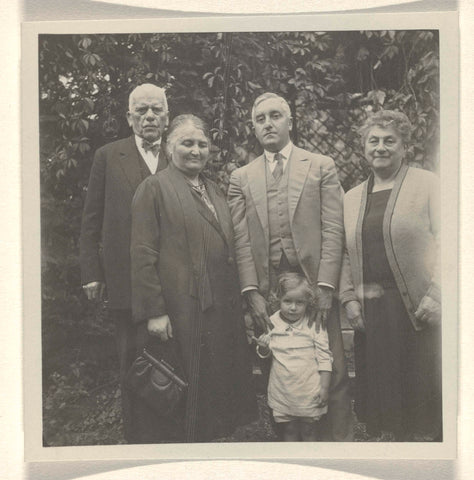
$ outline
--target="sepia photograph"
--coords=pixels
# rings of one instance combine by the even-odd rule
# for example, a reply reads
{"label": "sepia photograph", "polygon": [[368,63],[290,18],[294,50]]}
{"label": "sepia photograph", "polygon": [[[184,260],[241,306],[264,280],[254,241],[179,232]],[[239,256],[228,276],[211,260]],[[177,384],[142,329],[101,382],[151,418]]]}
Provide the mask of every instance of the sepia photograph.
{"label": "sepia photograph", "polygon": [[421,21],[412,15],[351,16],[279,18],[270,26],[264,17],[120,22],[26,23],[23,33],[24,188],[25,272],[25,448],[31,459],[216,457],[309,458],[382,458],[390,444],[391,458],[453,458],[456,449],[457,221],[457,16],[431,14]]}

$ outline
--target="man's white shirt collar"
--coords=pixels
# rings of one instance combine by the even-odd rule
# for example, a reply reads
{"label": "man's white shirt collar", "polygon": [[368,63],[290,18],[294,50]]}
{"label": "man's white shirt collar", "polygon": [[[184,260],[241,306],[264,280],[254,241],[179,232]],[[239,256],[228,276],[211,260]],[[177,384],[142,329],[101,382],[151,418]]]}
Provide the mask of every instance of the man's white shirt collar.
{"label": "man's white shirt collar", "polygon": [[[283,171],[286,167],[287,163],[292,151],[293,145],[291,141],[285,146],[285,147],[278,152],[282,155],[283,161]],[[274,157],[277,152],[270,152],[266,150],[264,150],[264,155],[272,172],[276,165],[276,161],[275,163]]]}
{"label": "man's white shirt collar", "polygon": [[[157,170],[158,163],[159,159],[159,155],[155,157],[151,151],[145,151],[142,145],[144,139],[138,135],[134,135],[136,144],[138,149],[149,169],[153,175]],[[157,141],[153,142],[152,145],[161,145],[161,136]]]}
{"label": "man's white shirt collar", "polygon": [[[139,149],[144,151],[142,144],[144,140],[143,138],[137,135],[134,135],[136,144]],[[161,145],[161,136],[157,141],[153,142],[152,141],[152,145]]]}

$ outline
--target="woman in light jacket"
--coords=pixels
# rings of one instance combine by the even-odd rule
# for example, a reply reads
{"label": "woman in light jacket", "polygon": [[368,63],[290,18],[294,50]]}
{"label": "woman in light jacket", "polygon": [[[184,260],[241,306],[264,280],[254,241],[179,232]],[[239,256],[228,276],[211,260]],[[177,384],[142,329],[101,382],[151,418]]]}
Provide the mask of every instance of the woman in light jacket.
{"label": "woman in light jacket", "polygon": [[404,159],[412,128],[406,114],[394,111],[387,110],[377,112],[368,119],[360,130],[366,159],[371,169],[370,178],[345,194],[344,215],[346,249],[340,287],[340,296],[348,319],[355,331],[354,340],[356,376],[356,412],[360,420],[367,424],[367,432],[375,436],[389,431],[397,441],[441,441],[442,433],[441,391],[440,290],[438,252],[439,218],[439,186],[437,177],[431,172],[406,166]]}

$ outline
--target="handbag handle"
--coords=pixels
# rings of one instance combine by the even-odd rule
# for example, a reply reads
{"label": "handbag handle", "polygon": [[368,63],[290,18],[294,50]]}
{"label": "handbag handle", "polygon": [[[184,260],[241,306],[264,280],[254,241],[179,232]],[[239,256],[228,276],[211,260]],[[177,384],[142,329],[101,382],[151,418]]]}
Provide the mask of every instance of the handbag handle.
{"label": "handbag handle", "polygon": [[176,375],[168,365],[162,360],[160,361],[156,359],[145,349],[143,351],[143,356],[158,369],[175,383],[180,387],[184,389],[188,387],[188,383],[184,381]]}

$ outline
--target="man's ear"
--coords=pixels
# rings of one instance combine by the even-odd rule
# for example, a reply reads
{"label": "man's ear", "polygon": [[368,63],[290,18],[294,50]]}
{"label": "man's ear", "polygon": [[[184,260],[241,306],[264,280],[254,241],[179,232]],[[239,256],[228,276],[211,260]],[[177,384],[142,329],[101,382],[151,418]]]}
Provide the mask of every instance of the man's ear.
{"label": "man's ear", "polygon": [[132,124],[131,115],[130,111],[127,111],[126,115],[127,121],[129,126],[132,127]]}
{"label": "man's ear", "polygon": [[293,117],[289,117],[288,119],[289,125],[289,131],[291,132],[293,128]]}

